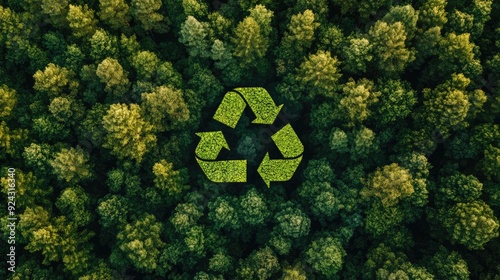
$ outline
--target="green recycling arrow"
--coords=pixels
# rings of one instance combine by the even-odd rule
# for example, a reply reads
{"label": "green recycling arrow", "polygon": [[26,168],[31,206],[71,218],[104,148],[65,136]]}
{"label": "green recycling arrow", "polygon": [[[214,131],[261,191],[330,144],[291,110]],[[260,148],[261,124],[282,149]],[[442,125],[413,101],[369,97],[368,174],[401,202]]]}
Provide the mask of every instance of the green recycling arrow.
{"label": "green recycling arrow", "polygon": [[287,181],[291,179],[302,159],[302,155],[304,150],[304,147],[297,135],[289,123],[287,124],[272,136],[271,137],[285,159],[270,159],[268,152],[266,154],[257,171],[260,175],[268,187],[270,187],[270,181]]}
{"label": "green recycling arrow", "polygon": [[257,170],[268,187],[270,187],[270,181],[287,181],[291,179],[302,159],[302,155],[296,158],[288,159],[270,159],[269,154],[267,152],[264,158],[259,166]]}
{"label": "green recycling arrow", "polygon": [[[251,122],[255,124],[273,124],[283,105],[276,106],[273,100],[267,91],[263,88],[237,88],[226,93],[213,118],[218,121],[232,128],[236,127],[239,120],[247,105],[247,103],[257,118]],[[247,182],[247,160],[228,160],[216,161],[217,158],[223,148],[230,150],[222,131],[211,131],[195,133],[201,138],[195,150],[196,160],[205,174],[207,175],[208,179],[214,182]],[[304,146],[290,124],[288,124],[272,135],[272,139],[278,148],[284,159],[271,159],[268,152],[265,156],[257,170],[260,175],[269,188],[272,181],[286,181],[290,180],[301,162],[304,150]]]}
{"label": "green recycling arrow", "polygon": [[195,134],[202,138],[196,148],[195,153],[199,158],[206,160],[215,160],[223,147],[229,150],[229,147],[223,134],[221,131],[216,131],[212,132],[199,132]]}
{"label": "green recycling arrow", "polygon": [[263,88],[237,88],[232,91],[227,92],[215,113],[213,118],[218,121],[232,128],[235,128],[247,104],[248,104],[251,109],[256,116],[256,119],[251,122],[255,124],[272,124],[279,113],[283,105],[276,106],[273,100],[267,91]]}
{"label": "green recycling arrow", "polygon": [[203,171],[207,176],[209,180],[217,183],[228,182],[247,182],[247,160],[236,160],[214,161],[206,161],[196,158],[197,161]]}

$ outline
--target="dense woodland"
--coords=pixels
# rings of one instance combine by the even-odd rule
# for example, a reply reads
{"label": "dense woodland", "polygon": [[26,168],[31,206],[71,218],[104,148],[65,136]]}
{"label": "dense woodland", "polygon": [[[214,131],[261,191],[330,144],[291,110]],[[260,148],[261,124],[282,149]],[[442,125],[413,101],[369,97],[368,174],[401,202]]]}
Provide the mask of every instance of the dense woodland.
{"label": "dense woodland", "polygon": [[[198,279],[500,279],[500,85],[500,2],[491,0],[276,0],[0,0],[0,151],[2,190],[2,238],[7,241],[7,169],[16,167],[16,273],[1,269],[0,279]],[[211,118],[226,92],[235,87],[265,87],[277,104],[285,104],[273,126],[252,125],[255,115],[247,108],[235,129],[229,129]],[[212,183],[196,163],[194,151],[200,139],[195,132],[223,130],[231,149],[220,154],[220,158],[249,160],[248,183]],[[255,171],[267,151],[275,158],[281,156],[269,136],[290,122],[305,146],[304,157],[293,179],[286,182],[272,182],[270,189]],[[4,261],[10,245],[2,241],[0,249]]]}

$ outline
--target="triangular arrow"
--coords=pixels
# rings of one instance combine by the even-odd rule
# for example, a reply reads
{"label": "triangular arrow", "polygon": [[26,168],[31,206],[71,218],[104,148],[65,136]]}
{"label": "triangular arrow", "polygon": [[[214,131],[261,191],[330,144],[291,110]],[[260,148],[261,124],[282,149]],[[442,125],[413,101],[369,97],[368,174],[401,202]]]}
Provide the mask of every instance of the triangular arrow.
{"label": "triangular arrow", "polygon": [[272,124],[278,115],[283,105],[276,106],[276,105],[272,98],[269,94],[264,88],[260,87],[252,87],[248,88],[237,88],[233,90],[242,95],[249,105],[254,114],[256,115],[256,119],[251,122],[257,124]]}
{"label": "triangular arrow", "polygon": [[258,172],[268,187],[270,187],[270,181],[287,181],[291,179],[295,172],[302,159],[302,155],[296,158],[290,159],[270,159],[269,154],[267,152],[264,158],[258,168]]}
{"label": "triangular arrow", "polygon": [[201,139],[196,148],[195,152],[196,156],[204,160],[215,160],[222,149],[223,148],[230,149],[222,132],[220,131],[214,131],[212,132],[199,132],[195,134],[202,138]]}

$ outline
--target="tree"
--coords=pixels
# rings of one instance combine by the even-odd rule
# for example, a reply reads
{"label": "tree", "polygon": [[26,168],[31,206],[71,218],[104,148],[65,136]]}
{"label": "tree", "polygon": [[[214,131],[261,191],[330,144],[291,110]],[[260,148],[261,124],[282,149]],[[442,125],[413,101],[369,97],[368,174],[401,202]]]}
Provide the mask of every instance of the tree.
{"label": "tree", "polygon": [[154,91],[150,93],[142,93],[142,107],[145,119],[154,126],[154,130],[160,132],[174,129],[179,127],[190,118],[190,112],[184,100],[182,91],[171,87],[161,86],[154,89]]}
{"label": "tree", "polygon": [[448,21],[447,17],[447,13],[445,9],[447,1],[445,0],[427,0],[420,8],[418,11],[419,13],[419,19],[418,23],[421,24],[424,30],[437,26],[442,28],[446,22]]}
{"label": "tree", "polygon": [[182,5],[184,12],[185,15],[189,17],[190,16],[201,18],[199,17],[205,17],[208,13],[208,7],[206,3],[198,0],[182,0]]}
{"label": "tree", "polygon": [[467,115],[470,105],[469,101],[464,90],[469,85],[470,80],[461,74],[456,75],[454,74],[450,80],[438,86],[433,90],[427,88],[423,90],[424,100],[423,112],[417,118],[421,119],[422,125],[434,127],[442,135],[446,137],[453,128],[466,126],[465,119]]}
{"label": "tree", "polygon": [[377,102],[380,94],[374,87],[374,83],[371,81],[366,79],[362,79],[357,82],[351,79],[342,87],[343,93],[342,98],[340,99],[338,112],[338,116],[346,120],[348,126],[352,127],[366,120],[371,113],[369,106]]}
{"label": "tree", "polygon": [[438,194],[438,198],[446,202],[450,201],[455,202],[471,202],[476,200],[480,197],[483,185],[477,178],[472,175],[467,175],[458,173],[450,176],[442,177],[440,181],[439,187],[437,188]]}
{"label": "tree", "polygon": [[116,59],[110,58],[108,57],[101,62],[98,66],[95,74],[99,77],[101,82],[105,84],[105,91],[117,97],[123,96],[129,89],[130,83],[127,77],[127,73]]}
{"label": "tree", "polygon": [[367,38],[361,38],[351,37],[348,41],[347,45],[343,49],[344,65],[344,69],[352,73],[356,74],[360,74],[366,72],[367,68],[367,64],[373,59],[372,50],[373,46]]}
{"label": "tree", "polygon": [[484,154],[484,158],[481,163],[480,167],[483,171],[487,178],[493,181],[500,181],[500,149],[491,145],[485,149]]}
{"label": "tree", "polygon": [[59,209],[64,216],[66,217],[78,227],[86,226],[91,222],[92,218],[91,214],[88,209],[90,205],[90,198],[81,187],[70,187],[63,190],[63,191],[57,200],[55,204]]}
{"label": "tree", "polygon": [[335,279],[337,277],[337,273],[342,267],[343,263],[343,259],[346,255],[345,251],[338,240],[331,237],[323,237],[315,240],[310,244],[305,252],[306,262],[311,265],[314,270],[322,275],[331,279]]}
{"label": "tree", "polygon": [[276,230],[278,231],[281,236],[288,237],[296,239],[304,237],[308,235],[310,228],[311,221],[304,212],[303,212],[298,208],[292,206],[294,205],[290,205],[285,208],[276,214],[275,218],[277,222]]}
{"label": "tree", "polygon": [[6,85],[0,85],[0,118],[3,119],[9,117],[17,102],[16,95],[16,91],[12,89],[11,89]]}
{"label": "tree", "polygon": [[208,33],[204,25],[198,21],[195,17],[189,15],[184,23],[182,23],[180,32],[179,37],[179,42],[183,43],[187,48],[191,57],[197,57],[195,56],[204,57],[209,57],[209,44],[207,38]]}
{"label": "tree", "polygon": [[131,0],[131,13],[135,20],[139,22],[142,28],[146,31],[153,30],[160,33],[164,33],[168,31],[168,18],[166,18],[157,11],[162,7],[162,2],[159,0]]}
{"label": "tree", "polygon": [[153,173],[155,176],[154,182],[156,187],[161,190],[166,192],[168,196],[177,197],[184,191],[189,189],[189,185],[187,183],[187,169],[175,170],[173,168],[173,164],[166,161],[167,160],[162,160],[154,164],[153,169]]}
{"label": "tree", "polygon": [[267,279],[277,272],[279,268],[279,264],[278,259],[272,250],[267,247],[265,247],[254,251],[246,260],[240,261],[240,265],[237,271],[237,275],[242,279]]}
{"label": "tree", "polygon": [[409,116],[413,108],[417,101],[415,94],[408,83],[400,80],[379,80],[376,86],[376,90],[381,93],[378,98],[378,102],[374,104],[375,109],[373,111],[373,119],[376,119],[381,125],[385,125],[393,123],[399,120],[402,120]]}
{"label": "tree", "polygon": [[429,258],[427,267],[434,274],[436,278],[443,279],[452,279],[463,280],[470,279],[470,274],[467,263],[458,252],[454,251],[448,251],[444,246],[440,246],[438,251],[430,258]]}
{"label": "tree", "polygon": [[113,227],[122,228],[126,225],[127,221],[127,217],[130,210],[130,203],[127,198],[120,195],[106,195],[105,197],[99,200],[99,203],[97,208],[97,212],[100,218],[99,222],[102,226],[106,228]]}
{"label": "tree", "polygon": [[241,222],[237,211],[236,200],[230,197],[223,197],[219,196],[213,201],[209,202],[208,206],[209,208],[208,218],[213,222],[216,229],[221,229],[225,228],[229,230],[236,230],[242,227]]}
{"label": "tree", "polygon": [[70,4],[68,11],[67,18],[69,25],[73,30],[73,35],[76,37],[90,37],[96,31],[96,27],[97,21],[94,17],[94,11],[86,5],[83,6]]}
{"label": "tree", "polygon": [[273,11],[269,10],[263,5],[259,4],[249,10],[250,14],[250,17],[254,19],[258,24],[260,27],[262,33],[266,38],[271,33],[272,29],[271,25],[271,21],[273,16]]}
{"label": "tree", "polygon": [[394,23],[387,23],[384,21],[377,21],[369,30],[368,34],[370,42],[372,42],[375,61],[377,69],[389,74],[396,74],[401,73],[410,62],[415,59],[413,51],[406,48],[405,43],[407,39],[407,32],[403,24],[398,21]]}
{"label": "tree", "polygon": [[138,162],[141,162],[143,156],[150,148],[156,144],[156,139],[155,135],[151,134],[152,126],[148,122],[144,121],[140,113],[140,107],[135,104],[125,105],[127,104],[112,104],[106,114],[101,121],[107,133],[102,147],[111,149],[111,153],[121,159],[128,158],[134,159]]}
{"label": "tree", "polygon": [[101,20],[102,21],[108,24],[111,28],[116,29],[121,29],[129,26],[129,22],[131,19],[129,5],[123,0],[99,0],[100,13],[99,11],[98,14]]}
{"label": "tree", "polygon": [[54,97],[60,95],[64,91],[69,91],[69,93],[76,93],[78,82],[72,78],[74,78],[74,73],[70,71],[66,68],[57,66],[53,63],[49,63],[43,72],[39,69],[33,76],[35,82],[33,88],[38,91],[48,93],[49,97]]}
{"label": "tree", "polygon": [[382,20],[390,24],[396,23],[397,22],[401,22],[403,25],[407,36],[407,40],[411,40],[414,37],[417,30],[417,22],[419,19],[419,14],[410,4],[403,6],[395,6],[391,7],[390,11],[384,16]]}
{"label": "tree", "polygon": [[61,1],[47,0],[41,0],[41,9],[42,13],[49,16],[48,21],[55,26],[60,28],[66,26],[67,24],[66,16],[68,12],[68,1],[66,0]]}
{"label": "tree", "polygon": [[147,51],[141,51],[133,55],[131,63],[135,69],[137,73],[139,79],[146,81],[151,79],[156,72],[160,63],[159,59],[154,52]]}
{"label": "tree", "polygon": [[254,187],[244,194],[239,200],[239,210],[243,221],[247,224],[251,226],[255,226],[262,225],[266,222],[270,214],[267,205],[264,200],[261,194],[260,195]]}
{"label": "tree", "polygon": [[471,250],[476,250],[484,248],[484,245],[490,240],[499,236],[499,220],[494,216],[493,211],[487,204],[480,200],[475,200],[477,201],[462,203],[458,203],[450,209],[443,209],[440,211],[441,221],[449,236],[452,242],[464,245],[466,247]]}
{"label": "tree", "polygon": [[160,238],[160,234],[162,229],[162,224],[156,221],[155,215],[150,214],[144,214],[137,218],[133,223],[125,225],[124,229],[117,234],[117,246],[132,265],[139,270],[146,272],[151,272],[157,268],[157,260],[160,254],[160,250],[166,245]]}
{"label": "tree", "polygon": [[377,197],[384,206],[391,206],[396,204],[402,199],[411,195],[414,191],[412,184],[412,177],[408,170],[399,166],[396,162],[391,164],[383,166],[382,168],[378,168],[374,173],[370,174],[366,182],[366,185],[361,194],[367,197]]}
{"label": "tree", "polygon": [[90,55],[97,63],[108,58],[116,58],[118,55],[118,40],[116,37],[101,29],[97,29],[90,39],[91,49]]}
{"label": "tree", "polygon": [[264,35],[258,23],[253,17],[247,17],[239,23],[235,30],[235,35],[233,39],[233,42],[236,46],[234,50],[234,56],[239,58],[243,65],[247,65],[264,56],[267,50],[269,44],[268,40]]}
{"label": "tree", "polygon": [[74,148],[73,147],[69,149],[61,149],[61,151],[55,154],[53,159],[49,161],[49,162],[53,169],[54,174],[56,175],[59,180],[64,181],[71,184],[76,183],[88,179],[92,176],[91,169],[90,165],[88,163],[89,157],[80,147]]}
{"label": "tree", "polygon": [[342,75],[339,72],[338,65],[339,67],[339,62],[336,57],[331,58],[330,52],[320,51],[310,55],[308,57],[300,66],[297,79],[305,87],[311,91],[308,98],[312,99],[317,95],[322,95],[330,97],[333,96],[338,85],[337,82]]}

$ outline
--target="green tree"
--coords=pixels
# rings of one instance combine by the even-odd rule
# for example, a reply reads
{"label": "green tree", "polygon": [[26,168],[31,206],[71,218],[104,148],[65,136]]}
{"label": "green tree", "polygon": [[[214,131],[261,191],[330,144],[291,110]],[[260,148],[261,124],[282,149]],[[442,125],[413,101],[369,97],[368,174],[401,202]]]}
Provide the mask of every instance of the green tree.
{"label": "green tree", "polygon": [[331,58],[330,52],[320,51],[310,55],[308,57],[300,66],[297,78],[302,85],[309,90],[309,98],[311,99],[318,95],[322,95],[330,97],[333,96],[338,86],[337,80],[343,75],[339,73],[339,62],[336,57]]}
{"label": "green tree", "polygon": [[85,226],[91,222],[92,218],[91,214],[89,210],[90,202],[90,198],[81,187],[70,187],[63,190],[61,194],[58,198],[55,204],[59,209],[64,216],[66,217],[78,227]]}
{"label": "green tree", "polygon": [[205,26],[201,23],[193,16],[189,15],[184,23],[182,23],[181,28],[179,35],[179,41],[185,45],[191,57],[197,57],[195,56],[204,57],[209,57],[209,44],[207,38],[208,33]]}
{"label": "green tree", "polygon": [[182,91],[171,87],[161,86],[154,89],[154,91],[150,93],[142,93],[142,107],[146,121],[152,124],[155,130],[160,132],[174,129],[179,127],[190,118],[190,112],[184,100]]}
{"label": "green tree", "polygon": [[368,63],[373,59],[372,50],[373,46],[367,38],[363,38],[351,37],[346,45],[343,49],[344,65],[344,69],[352,73],[356,74],[360,74],[366,72]]}
{"label": "green tree", "polygon": [[407,32],[404,25],[399,21],[392,23],[387,23],[384,21],[377,21],[370,29],[368,33],[369,39],[373,46],[374,57],[377,69],[389,74],[395,73],[396,74],[401,73],[410,62],[414,60],[414,51],[407,49],[405,43],[407,39]]}
{"label": "green tree", "polygon": [[233,42],[236,46],[234,50],[234,56],[240,59],[240,60],[243,65],[247,65],[253,62],[257,59],[263,57],[266,53],[269,45],[268,38],[265,37],[258,22],[254,18],[250,17],[246,17],[244,20],[239,23],[235,30],[235,35],[233,39]]}
{"label": "green tree", "polygon": [[297,208],[292,205],[288,205],[288,206],[276,214],[275,218],[277,222],[277,226],[276,229],[282,236],[296,239],[298,238],[302,238],[308,235],[310,228],[311,221],[304,212]]}
{"label": "green tree", "polygon": [[41,0],[41,9],[42,13],[48,16],[47,20],[52,24],[57,27],[63,27],[67,26],[66,16],[68,12],[68,4],[69,4],[67,0],[58,1],[50,0]]}
{"label": "green tree", "polygon": [[177,197],[184,191],[190,189],[187,180],[187,169],[174,170],[173,165],[165,160],[161,160],[153,165],[153,173],[155,176],[154,182],[156,187],[161,190],[166,192],[168,196]]}
{"label": "green tree", "polygon": [[219,196],[213,201],[209,202],[208,206],[209,208],[208,218],[213,222],[216,229],[220,229],[225,228],[229,230],[236,230],[242,227],[241,222],[237,211],[236,200],[230,197],[225,197]]}
{"label": "green tree", "polygon": [[130,85],[130,83],[127,77],[127,73],[116,59],[110,58],[106,58],[99,64],[96,70],[96,74],[99,78],[101,82],[105,84],[105,91],[117,97],[121,97],[128,92]]}
{"label": "green tree", "polygon": [[159,0],[131,0],[131,13],[135,20],[140,23],[142,28],[147,31],[152,30],[160,33],[164,33],[168,31],[168,25],[169,23],[168,18],[166,18],[158,12],[162,6],[162,2]]}
{"label": "green tree", "polygon": [[156,72],[160,63],[160,59],[156,55],[155,53],[148,51],[141,51],[133,55],[131,63],[135,69],[140,80],[150,80]]}
{"label": "green tree", "polygon": [[130,207],[130,203],[127,198],[120,195],[106,195],[105,197],[99,200],[98,206],[96,210],[100,218],[99,223],[105,228],[114,227],[121,228],[126,225],[128,212],[131,211]]}
{"label": "green tree", "polygon": [[458,203],[454,206],[448,209],[442,209],[440,214],[444,228],[446,229],[450,238],[453,243],[461,244],[471,250],[476,250],[484,248],[484,245],[491,240],[499,236],[499,224],[498,220],[494,215],[493,211],[487,204],[480,200],[475,200],[477,201],[462,203]]}
{"label": "green tree", "polygon": [[460,255],[458,252],[454,251],[450,252],[444,246],[440,246],[438,251],[430,258],[429,258],[427,267],[434,274],[437,279],[452,279],[463,280],[470,279],[470,274],[467,263]]}
{"label": "green tree", "polygon": [[102,147],[111,149],[111,153],[121,159],[128,158],[134,159],[138,162],[141,162],[143,155],[156,144],[156,139],[155,135],[151,134],[152,126],[148,122],[144,121],[140,113],[140,107],[135,104],[125,105],[127,104],[112,104],[106,114],[101,121],[107,133]]}
{"label": "green tree", "polygon": [[16,92],[15,90],[11,89],[6,85],[0,85],[0,118],[3,119],[7,118],[11,113],[17,103]]}
{"label": "green tree", "polygon": [[49,63],[43,72],[39,69],[33,76],[35,82],[33,88],[38,91],[48,93],[50,97],[54,97],[60,95],[64,91],[71,94],[76,93],[77,88],[79,83],[74,79],[74,73],[66,68],[57,66],[53,63]]}
{"label": "green tree", "polygon": [[267,220],[269,218],[270,214],[268,207],[261,194],[257,192],[257,191],[254,187],[248,191],[244,195],[240,197],[239,202],[239,208],[242,219],[244,222],[251,226],[256,226],[264,224]]}
{"label": "green tree", "polygon": [[97,62],[103,61],[107,58],[114,58],[118,56],[118,39],[104,30],[99,29],[90,37],[91,51],[90,56]]}
{"label": "green tree", "polygon": [[278,259],[272,250],[268,246],[260,249],[256,250],[246,259],[240,262],[239,268],[237,270],[237,275],[242,279],[267,279],[277,272],[280,266]]}
{"label": "green tree", "polygon": [[151,272],[157,268],[157,260],[161,251],[160,251],[166,244],[160,239],[160,235],[162,228],[162,224],[156,221],[155,215],[150,214],[144,214],[132,223],[125,226],[124,229],[117,234],[117,245],[118,247],[130,263],[138,270],[146,272]]}
{"label": "green tree", "polygon": [[393,123],[399,120],[402,120],[409,116],[412,111],[414,106],[417,102],[416,94],[411,88],[409,83],[399,80],[379,80],[377,83],[376,88],[380,93],[378,101],[374,106],[373,115],[373,119],[377,121],[381,125],[385,125]]}
{"label": "green tree", "polygon": [[339,111],[337,114],[346,121],[348,126],[354,126],[361,123],[368,118],[371,113],[369,106],[377,102],[381,92],[375,90],[373,81],[362,79],[357,82],[351,79],[343,86],[343,93],[339,103]]}
{"label": "green tree", "polygon": [[377,197],[384,206],[391,206],[396,204],[402,199],[411,195],[414,191],[412,183],[412,176],[408,170],[399,166],[396,162],[391,164],[383,166],[382,168],[378,168],[374,173],[370,174],[366,182],[366,186],[361,192],[362,195],[368,197]]}
{"label": "green tree", "polygon": [[442,28],[448,21],[447,17],[447,13],[445,9],[447,2],[446,0],[426,0],[424,4],[420,8],[418,11],[419,13],[419,19],[418,23],[421,25],[424,30],[437,26]]}
{"label": "green tree", "polygon": [[340,271],[343,265],[343,259],[346,255],[345,251],[338,240],[331,237],[323,237],[315,240],[310,244],[305,252],[306,262],[311,265],[314,270],[324,276],[331,279],[336,279],[338,271]]}
{"label": "green tree", "polygon": [[73,35],[77,37],[90,37],[96,31],[96,27],[97,21],[94,17],[94,11],[86,5],[83,6],[70,4],[68,10],[67,19],[69,23],[70,28],[73,29]]}
{"label": "green tree", "polygon": [[488,179],[496,181],[500,181],[500,149],[491,145],[485,149],[484,154],[484,158],[481,162],[480,168],[484,173]]}
{"label": "green tree", "polygon": [[116,29],[122,29],[129,26],[129,22],[131,18],[129,5],[123,0],[99,0],[99,4],[100,10],[98,14],[101,20],[102,21],[108,24],[111,28]]}
{"label": "green tree", "polygon": [[49,161],[49,162],[53,169],[54,174],[62,181],[73,184],[88,179],[92,176],[91,168],[88,163],[89,159],[89,155],[79,147],[75,148],[72,147],[68,149],[61,149],[61,151],[55,154],[53,159]]}

